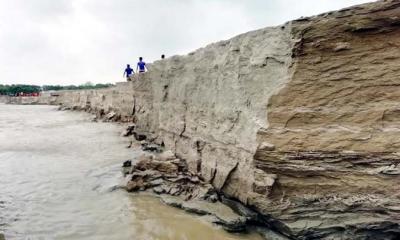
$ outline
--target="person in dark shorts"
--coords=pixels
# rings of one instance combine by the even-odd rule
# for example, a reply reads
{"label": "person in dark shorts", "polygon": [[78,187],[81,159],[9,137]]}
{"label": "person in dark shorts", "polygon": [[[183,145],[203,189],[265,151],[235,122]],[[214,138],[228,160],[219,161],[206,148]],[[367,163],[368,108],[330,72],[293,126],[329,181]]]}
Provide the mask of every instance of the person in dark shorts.
{"label": "person in dark shorts", "polygon": [[144,62],[142,57],[139,57],[139,62],[137,63],[137,67],[136,71],[140,73],[145,73],[147,69],[146,67],[146,63]]}
{"label": "person in dark shorts", "polygon": [[132,75],[133,71],[133,70],[128,63],[127,66],[124,72],[124,77],[126,74],[127,81],[131,81],[130,76]]}

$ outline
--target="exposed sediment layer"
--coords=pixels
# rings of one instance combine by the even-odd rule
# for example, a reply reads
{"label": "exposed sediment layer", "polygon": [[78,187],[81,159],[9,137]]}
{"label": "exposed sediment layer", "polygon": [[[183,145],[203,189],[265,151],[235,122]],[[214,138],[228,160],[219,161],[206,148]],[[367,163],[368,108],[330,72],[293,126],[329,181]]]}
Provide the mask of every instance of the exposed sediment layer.
{"label": "exposed sediment layer", "polygon": [[1,95],[0,96],[0,103],[10,103],[10,97],[9,96]]}
{"label": "exposed sediment layer", "polygon": [[38,105],[43,104],[43,105],[52,104],[56,101],[58,97],[57,93],[56,93],[45,92],[41,93],[40,97],[36,96],[19,96],[15,97],[9,96],[0,96],[0,103],[16,104],[25,105],[30,105],[34,104]]}
{"label": "exposed sediment layer", "polygon": [[100,115],[113,114],[123,121],[134,121],[138,133],[174,152],[176,156],[186,161],[190,172],[199,176],[229,197],[234,198],[264,214],[269,225],[289,237],[303,239],[395,239],[400,236],[400,193],[398,183],[400,179],[399,155],[400,123],[400,110],[397,103],[400,98],[400,0],[375,2],[288,23],[282,26],[254,31],[200,49],[186,56],[176,56],[152,64],[148,73],[136,76],[132,83],[119,84],[114,88],[98,90],[61,92],[54,102],[66,107],[90,110]]}

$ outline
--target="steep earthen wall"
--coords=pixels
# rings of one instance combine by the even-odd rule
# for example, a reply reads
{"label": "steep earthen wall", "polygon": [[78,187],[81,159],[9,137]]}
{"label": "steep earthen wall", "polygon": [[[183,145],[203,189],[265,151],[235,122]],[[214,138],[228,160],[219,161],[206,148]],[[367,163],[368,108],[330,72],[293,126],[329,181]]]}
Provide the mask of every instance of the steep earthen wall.
{"label": "steep earthen wall", "polygon": [[386,225],[381,223],[395,223],[397,231],[400,216],[397,209],[400,205],[400,158],[398,154],[400,142],[400,107],[400,1],[380,1],[378,2],[293,22],[292,27],[293,35],[298,41],[294,50],[294,66],[292,79],[278,94],[271,98],[268,110],[269,127],[259,131],[258,140],[276,146],[273,150],[259,149],[255,157],[255,165],[266,172],[276,174],[277,179],[270,197],[275,200],[275,204],[267,204],[260,198],[254,200],[255,205],[276,216],[287,216],[286,223],[294,231],[313,234],[313,228],[325,229],[326,234],[340,230],[341,232],[354,231],[364,232],[367,239],[368,232],[383,232]]}
{"label": "steep earthen wall", "polygon": [[0,103],[5,103],[9,102],[9,97],[7,96],[0,96]]}
{"label": "steep earthen wall", "polygon": [[186,56],[177,56],[167,60],[157,62],[149,67],[150,71],[145,74],[136,76],[133,83],[118,84],[116,88],[100,90],[72,91],[63,93],[59,102],[70,107],[77,106],[94,110],[114,111],[126,117],[135,116],[139,131],[152,135],[156,140],[175,152],[180,157],[187,160],[191,171],[201,173],[203,177],[219,189],[246,202],[253,180],[252,158],[257,147],[256,134],[259,129],[267,126],[267,105],[269,98],[281,88],[290,78],[291,51],[293,44],[290,33],[290,24],[284,27],[268,28],[241,35],[235,38],[210,45]]}
{"label": "steep earthen wall", "polygon": [[99,113],[117,112],[123,120],[135,120],[137,129],[158,143],[163,144],[189,163],[190,171],[197,173],[227,195],[236,198],[264,214],[270,225],[290,237],[305,239],[366,239],[377,236],[383,239],[395,239],[399,234],[400,178],[398,140],[400,136],[398,107],[400,79],[400,0],[373,3],[295,21],[276,28],[267,28],[247,33],[226,41],[215,43],[184,56],[176,56],[150,65],[148,73],[135,76],[133,83],[122,83],[110,89],[62,92],[55,102],[64,106],[86,109]]}
{"label": "steep earthen wall", "polygon": [[124,120],[129,120],[133,117],[134,103],[134,90],[133,86],[127,83],[118,83],[115,87],[93,90],[67,91],[61,91],[57,92],[59,95],[55,104],[60,104],[68,107],[82,109],[90,109],[91,111],[103,114],[111,112],[115,112],[119,114]]}
{"label": "steep earthen wall", "polygon": [[9,104],[19,104],[23,105],[40,104],[46,105],[47,104],[53,104],[57,100],[57,96],[52,96],[51,92],[45,92],[41,93],[40,97],[26,96],[10,97],[12,96],[0,96],[0,102],[1,102]]}

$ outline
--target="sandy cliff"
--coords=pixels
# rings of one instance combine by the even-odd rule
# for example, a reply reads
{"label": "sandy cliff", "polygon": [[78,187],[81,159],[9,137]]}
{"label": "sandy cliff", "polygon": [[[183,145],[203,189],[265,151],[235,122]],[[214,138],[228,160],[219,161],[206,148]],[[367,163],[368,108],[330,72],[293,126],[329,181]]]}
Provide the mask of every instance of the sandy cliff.
{"label": "sandy cliff", "polygon": [[20,96],[16,97],[4,96],[0,96],[0,102],[11,104],[29,105],[36,104],[44,104],[42,105],[51,104],[55,104],[55,102],[58,98],[58,93],[45,92],[41,92],[40,97],[28,96]]}
{"label": "sandy cliff", "polygon": [[237,199],[264,214],[269,225],[291,238],[308,239],[394,239],[400,235],[400,190],[398,185],[400,174],[398,146],[400,137],[400,110],[397,103],[400,97],[400,1],[392,0],[368,4],[291,22],[279,27],[261,29],[210,45],[184,56],[177,56],[152,64],[148,73],[136,77],[135,82],[119,84],[114,88],[98,90],[62,92],[55,102],[65,106],[89,110],[103,114],[115,111],[124,121],[135,121],[138,130],[187,161],[191,172],[197,173],[229,197]]}
{"label": "sandy cliff", "polygon": [[9,102],[9,97],[7,96],[0,95],[0,103],[5,103]]}
{"label": "sandy cliff", "polygon": [[320,236],[314,233],[313,229],[324,229],[324,233],[339,231],[338,236],[343,233],[352,234],[383,234],[375,239],[387,237],[385,230],[393,228],[398,232],[400,198],[399,177],[400,172],[398,151],[399,141],[399,89],[400,71],[398,67],[400,63],[400,1],[380,1],[376,3],[369,4],[294,22],[292,32],[298,41],[293,54],[293,74],[291,79],[281,91],[270,99],[268,110],[269,127],[258,131],[258,142],[267,142],[275,146],[275,150],[259,149],[256,154],[254,162],[257,168],[277,175],[277,181],[269,197],[282,202],[276,205],[255,199],[255,204],[265,211],[286,220],[291,229],[298,231],[303,235]]}

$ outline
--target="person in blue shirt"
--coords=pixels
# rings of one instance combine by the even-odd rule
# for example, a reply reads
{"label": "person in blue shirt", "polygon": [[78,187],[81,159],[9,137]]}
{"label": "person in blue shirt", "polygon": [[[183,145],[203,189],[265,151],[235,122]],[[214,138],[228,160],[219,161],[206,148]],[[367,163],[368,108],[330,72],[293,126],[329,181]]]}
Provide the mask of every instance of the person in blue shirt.
{"label": "person in blue shirt", "polygon": [[124,77],[126,74],[127,80],[128,81],[132,80],[130,78],[131,74],[132,76],[133,70],[128,63],[127,66],[124,72]]}
{"label": "person in blue shirt", "polygon": [[139,62],[137,63],[137,67],[136,71],[140,72],[138,73],[142,73],[146,72],[147,68],[146,67],[146,63],[144,62],[142,57],[139,57]]}

